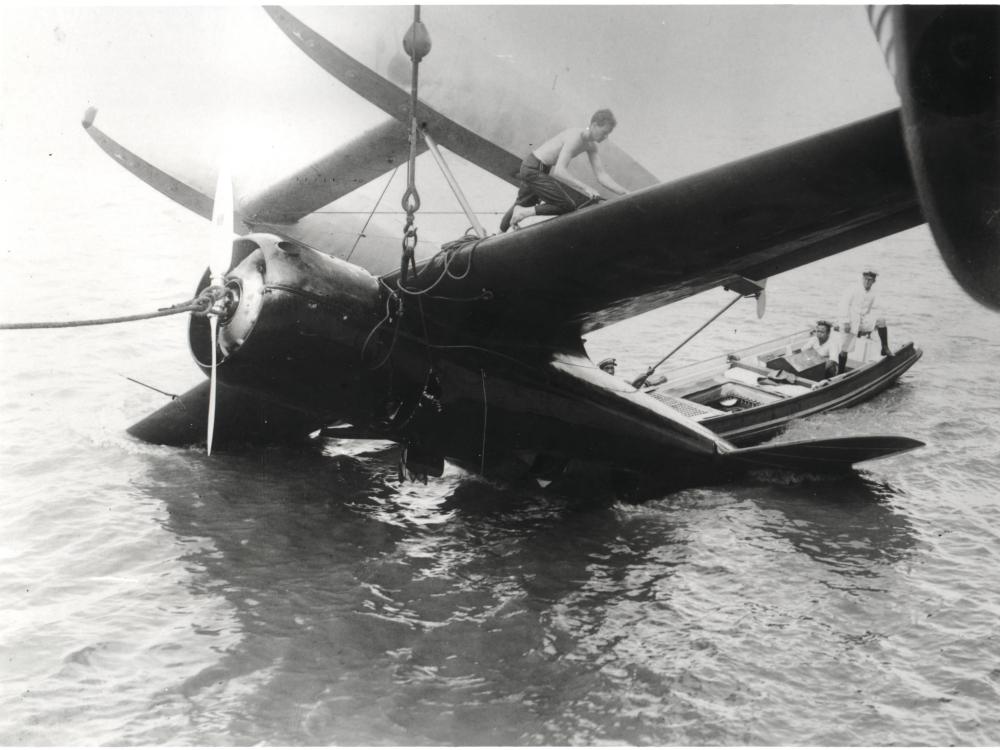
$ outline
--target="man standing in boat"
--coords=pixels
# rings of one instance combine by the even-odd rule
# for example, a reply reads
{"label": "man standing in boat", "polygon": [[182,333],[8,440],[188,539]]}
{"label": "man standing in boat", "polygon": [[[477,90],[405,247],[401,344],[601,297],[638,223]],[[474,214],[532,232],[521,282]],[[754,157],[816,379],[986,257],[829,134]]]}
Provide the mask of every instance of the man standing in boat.
{"label": "man standing in boat", "polygon": [[[870,267],[863,270],[861,286],[853,285],[846,290],[841,300],[840,324],[842,343],[838,361],[838,369],[841,373],[845,371],[848,353],[853,349],[856,336],[871,336],[872,326],[870,320],[875,302],[875,295],[872,289],[877,277],[877,272]],[[880,318],[875,321],[875,328],[878,332],[881,344],[881,356],[890,356],[892,353],[888,345],[888,334],[884,318]]]}
{"label": "man standing in boat", "polygon": [[530,216],[561,215],[579,208],[578,202],[567,185],[592,200],[601,197],[594,189],[574,177],[568,169],[570,160],[585,152],[597,181],[606,188],[620,195],[629,193],[607,173],[599,154],[598,145],[608,137],[617,124],[614,114],[606,108],[593,113],[590,124],[585,128],[570,128],[559,133],[536,148],[523,160],[518,174],[521,184],[515,203],[506,213],[500,222],[500,231],[505,232],[512,226],[516,229],[522,221]]}

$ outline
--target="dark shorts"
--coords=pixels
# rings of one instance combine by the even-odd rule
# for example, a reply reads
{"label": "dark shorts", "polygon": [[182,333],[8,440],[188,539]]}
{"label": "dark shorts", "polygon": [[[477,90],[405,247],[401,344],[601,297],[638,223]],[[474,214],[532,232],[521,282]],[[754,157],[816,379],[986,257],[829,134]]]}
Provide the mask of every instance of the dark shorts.
{"label": "dark shorts", "polygon": [[551,166],[543,163],[532,153],[523,160],[518,175],[522,183],[515,203],[521,206],[536,206],[536,215],[558,215],[570,212],[579,207],[581,201],[575,198],[571,190],[550,175]]}

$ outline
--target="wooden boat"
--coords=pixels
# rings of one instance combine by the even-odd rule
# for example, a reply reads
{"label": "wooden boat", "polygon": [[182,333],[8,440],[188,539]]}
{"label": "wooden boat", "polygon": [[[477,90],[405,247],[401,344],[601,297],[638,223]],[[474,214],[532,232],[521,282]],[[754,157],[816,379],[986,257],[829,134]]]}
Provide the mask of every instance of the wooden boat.
{"label": "wooden boat", "polygon": [[812,350],[802,351],[802,347],[813,333],[810,329],[691,365],[663,371],[661,376],[654,376],[642,390],[740,447],[762,442],[782,432],[791,421],[830,410],[851,406],[871,398],[888,388],[923,355],[910,341],[889,356],[881,356],[879,343],[868,338],[858,338],[848,358],[846,372],[830,377],[826,376],[826,359]]}

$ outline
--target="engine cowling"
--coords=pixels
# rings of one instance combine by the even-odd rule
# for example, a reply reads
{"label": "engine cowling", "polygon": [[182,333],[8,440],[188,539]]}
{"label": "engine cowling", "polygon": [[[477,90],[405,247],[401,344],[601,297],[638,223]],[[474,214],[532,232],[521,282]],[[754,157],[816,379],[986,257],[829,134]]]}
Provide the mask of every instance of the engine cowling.
{"label": "engine cowling", "polygon": [[997,73],[1000,66],[1000,7],[966,5],[944,6],[871,6],[869,16],[900,94],[905,141],[922,210],[950,272],[972,297],[991,308],[1000,309],[1000,86]]}
{"label": "engine cowling", "polygon": [[[306,246],[268,234],[250,234],[234,242],[234,259],[240,262],[224,277],[229,300],[219,322],[218,378],[224,383],[249,390],[274,403],[359,424],[371,418],[379,390],[379,376],[362,365],[380,356],[378,336],[373,335],[384,315],[378,280],[364,269],[318,252]],[[194,358],[206,374],[212,360],[207,318],[192,316],[188,338]]]}

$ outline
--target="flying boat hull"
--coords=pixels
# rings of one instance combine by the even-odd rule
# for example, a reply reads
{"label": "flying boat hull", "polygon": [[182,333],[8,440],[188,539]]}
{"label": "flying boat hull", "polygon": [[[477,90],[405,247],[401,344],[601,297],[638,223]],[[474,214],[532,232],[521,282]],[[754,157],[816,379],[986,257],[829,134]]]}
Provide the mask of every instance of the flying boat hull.
{"label": "flying boat hull", "polygon": [[[635,159],[605,142],[604,161],[629,194],[519,231],[439,245],[429,237],[423,211],[420,235],[378,229],[376,212],[341,211],[336,203],[423,148],[413,131],[497,178],[511,183],[532,136],[576,125],[590,110],[562,109],[554,86],[532,87],[518,73],[530,56],[469,66],[473,36],[452,25],[446,8],[434,14],[435,64],[423,65],[415,106],[410,98],[417,71],[398,48],[411,14],[388,8],[371,24],[368,12],[331,8],[304,12],[305,20],[276,7],[267,14],[304,55],[385,114],[381,123],[250,195],[235,194],[234,229],[252,233],[237,239],[226,277],[209,288],[213,306],[191,324],[191,351],[221,391],[214,424],[229,438],[374,437],[400,443],[405,465],[418,474],[440,474],[446,460],[486,476],[559,477],[579,464],[681,482],[723,478],[758,466],[833,472],[921,445],[907,438],[871,436],[758,446],[797,418],[860,402],[892,384],[921,354],[913,347],[825,382],[791,384],[805,389],[735,411],[711,405],[711,394],[637,390],[596,368],[583,351],[583,334],[716,287],[736,289],[746,280],[761,280],[929,221],[941,245],[954,244],[977,280],[995,278],[995,191],[980,190],[980,183],[996,184],[994,160],[969,177],[932,168],[952,145],[960,150],[970,131],[991,155],[995,150],[995,86],[947,87],[968,95],[928,114],[926,91],[897,76],[903,111],[889,111],[660,184]],[[912,11],[905,7],[874,18],[877,35],[891,26],[899,43],[885,45],[889,64],[921,61],[919,82],[946,83],[959,73],[973,82],[995,80],[996,11]],[[181,162],[157,166],[96,128],[90,111],[83,124],[104,150],[151,186],[207,219],[213,202],[204,183]],[[153,442],[197,442],[204,390],[199,386],[133,427],[131,432]],[[934,196],[957,200],[978,190],[984,200],[968,203],[988,229],[968,240]],[[690,413],[691,403],[714,411]],[[514,193],[497,198],[505,209]]]}

